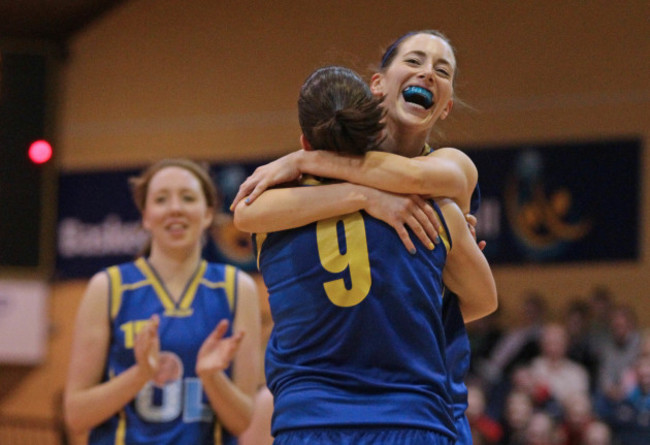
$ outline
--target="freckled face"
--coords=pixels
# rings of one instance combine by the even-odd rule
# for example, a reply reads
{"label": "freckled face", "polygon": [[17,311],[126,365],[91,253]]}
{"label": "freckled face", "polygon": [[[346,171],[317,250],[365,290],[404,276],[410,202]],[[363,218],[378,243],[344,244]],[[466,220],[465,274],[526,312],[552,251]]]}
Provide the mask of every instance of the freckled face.
{"label": "freckled face", "polygon": [[[423,33],[411,36],[402,42],[395,57],[387,68],[383,72],[375,74],[371,80],[371,88],[374,94],[385,97],[383,105],[387,110],[387,118],[401,125],[414,126],[431,129],[438,119],[445,119],[453,106],[453,79],[456,67],[455,57],[452,49],[445,40],[437,36]],[[424,107],[421,101],[412,101],[405,92],[413,91],[413,87],[423,88],[433,94],[433,105],[429,108]]]}
{"label": "freckled face", "polygon": [[200,180],[189,171],[179,167],[171,166],[158,171],[151,179],[148,187],[143,216],[143,227],[150,232],[152,237],[152,246],[192,248],[199,244],[203,232],[211,224],[213,216],[202,189]]}

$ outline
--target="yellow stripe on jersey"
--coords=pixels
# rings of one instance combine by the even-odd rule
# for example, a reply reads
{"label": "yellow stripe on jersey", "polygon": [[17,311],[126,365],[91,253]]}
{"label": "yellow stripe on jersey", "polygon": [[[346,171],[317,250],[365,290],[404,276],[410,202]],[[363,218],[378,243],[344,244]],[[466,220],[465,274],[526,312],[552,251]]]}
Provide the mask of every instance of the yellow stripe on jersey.
{"label": "yellow stripe on jersey", "polygon": [[214,445],[223,445],[223,439],[222,428],[220,423],[218,420],[215,422],[214,433]]}
{"label": "yellow stripe on jersey", "polygon": [[110,293],[109,297],[110,301],[110,316],[111,320],[115,319],[121,305],[121,298],[122,294],[121,283],[121,277],[119,269],[117,266],[112,266],[107,269],[108,277],[109,275]]}
{"label": "yellow stripe on jersey", "polygon": [[442,230],[439,234],[440,237],[447,252],[449,252],[451,243],[450,240],[451,238],[447,230],[446,226],[442,224],[442,222],[438,213],[436,211],[435,215],[436,219],[438,222],[439,226]]}
{"label": "yellow stripe on jersey", "polygon": [[141,287],[146,286],[150,284],[148,280],[145,279],[138,282],[128,284],[124,283],[122,283],[122,291],[133,290],[137,289]]}
{"label": "yellow stripe on jersey", "polygon": [[204,278],[201,280],[201,284],[211,289],[217,289],[221,288],[226,292],[226,296],[228,300],[230,310],[233,311],[234,310],[235,288],[236,268],[231,265],[225,265],[225,276],[224,281],[214,282],[208,280]]}
{"label": "yellow stripe on jersey", "polygon": [[121,410],[118,415],[119,417],[118,424],[116,429],[115,438],[115,445],[126,445],[125,439],[126,433],[126,414],[124,410]]}
{"label": "yellow stripe on jersey", "polygon": [[135,261],[135,265],[137,266],[147,279],[148,284],[152,286],[161,303],[165,309],[165,315],[171,315],[174,313],[175,307],[174,301],[173,301],[157,278],[145,259],[141,257]]}
{"label": "yellow stripe on jersey", "polygon": [[230,265],[226,265],[225,278],[225,288],[229,304],[231,311],[234,311],[235,296],[236,270],[234,266]]}
{"label": "yellow stripe on jersey", "polygon": [[255,235],[256,239],[257,253],[257,268],[259,271],[260,265],[260,255],[262,247],[262,245],[266,239],[267,237],[267,233],[256,233]]}
{"label": "yellow stripe on jersey", "polygon": [[300,181],[300,185],[309,186],[319,185],[323,184],[324,181],[317,178],[311,175],[303,175],[303,176]]}
{"label": "yellow stripe on jersey", "polygon": [[189,316],[192,311],[191,306],[194,300],[199,285],[205,273],[207,266],[207,262],[204,260],[202,260],[197,271],[195,275],[192,279],[190,284],[187,288],[185,294],[181,298],[179,305],[179,309],[183,312],[187,312]]}
{"label": "yellow stripe on jersey", "polygon": [[[114,440],[115,445],[126,445],[125,439],[126,431],[126,414],[124,408],[118,412],[118,422],[115,433],[115,442]],[[115,373],[113,369],[108,369],[109,379],[115,378]]]}

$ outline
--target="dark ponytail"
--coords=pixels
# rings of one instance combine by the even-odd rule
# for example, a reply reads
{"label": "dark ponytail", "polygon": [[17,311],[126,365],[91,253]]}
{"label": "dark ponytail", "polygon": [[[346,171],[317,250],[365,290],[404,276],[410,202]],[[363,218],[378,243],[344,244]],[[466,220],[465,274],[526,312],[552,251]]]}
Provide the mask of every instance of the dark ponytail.
{"label": "dark ponytail", "polygon": [[368,86],[358,74],[348,68],[337,66],[331,66],[317,69],[304,83],[298,100],[299,120],[303,134],[314,150],[326,150],[341,153],[361,155],[370,150],[376,149],[381,142],[380,132],[384,127],[381,99],[374,97]]}

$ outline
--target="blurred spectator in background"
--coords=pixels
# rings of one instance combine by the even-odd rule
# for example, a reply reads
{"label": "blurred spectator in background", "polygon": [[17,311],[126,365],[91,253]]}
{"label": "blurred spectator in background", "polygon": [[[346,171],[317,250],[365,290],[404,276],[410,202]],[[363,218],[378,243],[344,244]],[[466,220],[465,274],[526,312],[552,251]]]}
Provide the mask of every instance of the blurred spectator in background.
{"label": "blurred spectator in background", "polygon": [[[632,365],[622,371],[621,380],[621,397],[630,393],[639,383],[637,359]],[[650,355],[650,331],[645,331],[640,333],[640,343],[638,357],[646,355]]]}
{"label": "blurred spectator in background", "polygon": [[647,329],[642,332],[641,338],[640,355],[650,355],[650,329]]}
{"label": "blurred spectator in background", "polygon": [[554,419],[545,412],[540,411],[533,413],[526,427],[525,432],[524,445],[558,445],[558,439],[557,428]]}
{"label": "blurred spectator in background", "polygon": [[633,366],[641,350],[641,337],[637,325],[636,314],[630,306],[619,305],[614,308],[610,315],[610,321],[611,337],[599,351],[600,355],[599,378],[598,385],[596,390],[597,394],[602,395],[608,399],[619,400],[626,394],[629,382],[625,382],[623,378],[626,370]]}
{"label": "blurred spectator in background", "polygon": [[521,363],[527,363],[539,353],[538,341],[546,314],[546,303],[539,293],[529,291],[521,303],[519,320],[520,324],[507,329],[495,345],[490,356],[481,372],[490,384],[495,384],[509,377],[510,371],[517,365]]}
{"label": "blurred spectator in background", "polygon": [[521,315],[516,319],[520,322],[515,326],[507,328],[495,345],[488,359],[483,361],[476,370],[485,383],[487,398],[491,402],[487,413],[494,418],[501,418],[501,409],[504,405],[504,398],[510,387],[510,374],[517,365],[529,363],[531,359],[539,354],[539,338],[546,314],[546,304],[544,300],[538,293],[529,291],[521,301],[520,311]]}
{"label": "blurred spectator in background", "polygon": [[588,426],[596,420],[590,396],[582,392],[575,392],[565,398],[562,406],[563,410],[563,414],[559,426],[561,440],[559,442],[560,445],[580,445],[584,442],[585,434]]}
{"label": "blurred spectator in background", "polygon": [[640,355],[635,364],[637,383],[622,399],[605,398],[601,403],[599,413],[612,429],[615,439],[624,445],[650,445],[650,355]]}
{"label": "blurred spectator in background", "polygon": [[[637,325],[637,315],[632,307],[614,304],[614,298],[607,287],[596,287],[587,298],[575,297],[570,299],[561,322],[547,322],[545,302],[536,292],[528,292],[521,301],[521,314],[512,325],[498,324],[496,314],[467,326],[473,349],[468,412],[475,445],[650,445],[650,330],[641,332]],[[499,422],[501,429],[501,439],[497,439],[499,430],[491,421]]]}
{"label": "blurred spectator in background", "polygon": [[589,337],[593,347],[596,351],[610,339],[610,316],[614,303],[614,297],[610,289],[605,286],[595,286],[591,292],[588,299],[589,307]]}
{"label": "blurred spectator in background", "polygon": [[526,429],[533,414],[533,404],[528,395],[520,391],[512,391],[507,395],[503,420],[501,422],[504,434],[501,445],[525,445],[525,440]]}
{"label": "blurred spectator in background", "polygon": [[572,360],[582,365],[588,373],[590,384],[590,393],[595,390],[598,372],[598,355],[590,336],[589,328],[590,318],[589,304],[579,298],[574,298],[568,305],[564,319],[565,326],[568,336],[567,357]]}
{"label": "blurred spectator in background", "polygon": [[498,445],[503,436],[503,430],[499,422],[489,416],[485,411],[486,405],[485,394],[482,387],[476,382],[470,382],[467,384],[468,396],[468,406],[466,413],[473,435],[474,445],[480,444],[485,445]]}
{"label": "blurred spectator in background", "polygon": [[579,445],[613,445],[612,436],[610,428],[607,424],[601,421],[595,421],[587,425],[584,432],[582,441]]}
{"label": "blurred spectator in background", "polygon": [[540,355],[531,362],[531,372],[537,388],[541,391],[546,391],[556,400],[563,404],[566,398],[577,391],[586,395],[589,393],[589,375],[583,366],[567,358],[568,339],[566,329],[559,323],[548,323],[543,329],[540,343],[541,351]]}
{"label": "blurred spectator in background", "polygon": [[469,378],[475,378],[482,379],[480,370],[485,364],[486,360],[488,360],[495,346],[503,334],[500,324],[499,315],[502,309],[498,308],[495,312],[487,316],[469,323],[466,326],[471,348],[471,360],[469,374]]}
{"label": "blurred spectator in background", "polygon": [[520,365],[512,372],[511,379],[511,391],[520,391],[528,394],[532,402],[534,410],[541,410],[556,418],[560,418],[563,414],[563,410],[561,405],[557,399],[551,393],[547,385],[538,383],[533,374],[530,365]]}

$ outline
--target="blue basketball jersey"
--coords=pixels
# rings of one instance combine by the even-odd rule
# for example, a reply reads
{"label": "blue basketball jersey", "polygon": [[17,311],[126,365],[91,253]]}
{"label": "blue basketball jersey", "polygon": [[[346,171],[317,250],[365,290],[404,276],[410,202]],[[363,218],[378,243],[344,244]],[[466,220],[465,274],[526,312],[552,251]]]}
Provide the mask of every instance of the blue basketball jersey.
{"label": "blue basketball jersey", "polygon": [[443,308],[442,312],[446,342],[446,349],[447,361],[449,369],[450,385],[450,392],[454,407],[454,416],[457,418],[465,415],[467,407],[467,389],[465,381],[470,365],[471,352],[469,340],[460,308],[457,295],[445,288]]}
{"label": "blue basketball jersey", "polygon": [[134,337],[154,313],[159,315],[160,365],[165,372],[146,384],[135,398],[120,412],[92,430],[89,444],[126,444],[235,444],[234,438],[219,424],[203,390],[201,382],[195,372],[196,357],[201,344],[222,319],[229,319],[232,326],[236,301],[236,270],[233,266],[202,261],[177,303],[173,300],[155,271],[145,259],[141,258],[133,262],[107,268],[110,284],[109,309],[111,325],[111,338],[104,379],[108,380],[135,364]]}
{"label": "blue basketball jersey", "polygon": [[380,427],[417,428],[433,430],[454,438],[455,434],[448,384],[442,316],[442,272],[450,240],[443,233],[444,243],[430,251],[416,240],[417,254],[410,255],[392,227],[362,212],[357,212],[293,229],[254,236],[258,255],[258,264],[269,292],[269,299],[274,325],[266,352],[265,369],[268,384],[276,399],[272,423],[272,433],[303,428],[341,427]]}
{"label": "blue basketball jersey", "polygon": [[[468,406],[467,397],[467,390],[465,379],[469,371],[471,356],[471,347],[459,303],[457,295],[445,288],[443,309],[442,313],[446,342],[446,356],[448,367],[450,383],[450,394],[453,404],[454,415],[459,436],[456,443],[460,445],[467,444],[471,445],[472,441],[471,433],[467,427],[467,421],[465,413]],[[481,195],[478,183],[472,194],[470,204],[470,213],[474,214],[479,210]],[[430,146],[426,145],[422,155],[430,155],[433,151]]]}

